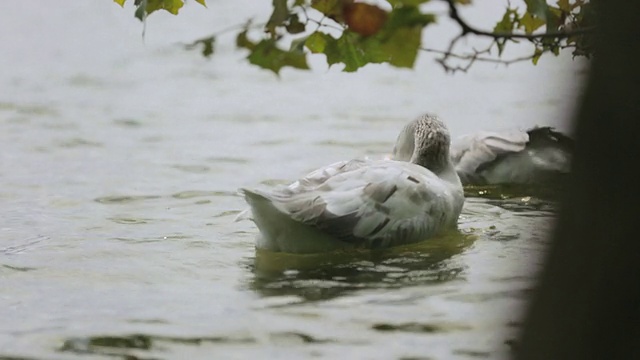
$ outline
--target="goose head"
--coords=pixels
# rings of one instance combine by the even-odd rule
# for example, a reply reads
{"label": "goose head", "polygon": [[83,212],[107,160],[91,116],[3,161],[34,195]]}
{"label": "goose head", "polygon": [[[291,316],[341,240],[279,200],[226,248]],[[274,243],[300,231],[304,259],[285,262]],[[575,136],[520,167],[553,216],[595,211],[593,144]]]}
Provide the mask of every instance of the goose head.
{"label": "goose head", "polygon": [[394,146],[392,158],[399,161],[407,161],[424,167],[436,174],[440,174],[444,170],[451,166],[449,157],[450,137],[448,129],[442,121],[435,114],[424,114],[406,125],[400,133]]}

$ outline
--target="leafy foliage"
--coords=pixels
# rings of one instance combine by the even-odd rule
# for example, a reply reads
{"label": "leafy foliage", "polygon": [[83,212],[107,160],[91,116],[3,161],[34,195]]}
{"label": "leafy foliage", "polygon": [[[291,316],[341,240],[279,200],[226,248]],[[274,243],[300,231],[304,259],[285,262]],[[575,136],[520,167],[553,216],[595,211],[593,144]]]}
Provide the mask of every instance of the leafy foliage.
{"label": "leafy foliage", "polygon": [[[590,57],[593,53],[593,43],[589,33],[581,33],[569,36],[563,35],[577,29],[595,28],[595,17],[593,5],[587,0],[557,0],[556,6],[548,5],[545,0],[526,0],[526,11],[521,11],[516,8],[507,8],[503,17],[495,26],[494,33],[511,34],[524,29],[524,33],[530,35],[542,27],[546,27],[545,37],[532,37],[528,39],[534,46],[534,52],[530,59],[535,65],[543,54],[549,52],[558,55],[562,49],[573,49],[573,55]],[[511,40],[508,36],[495,40],[501,55],[505,45]]]}
{"label": "leafy foliage", "polygon": [[[387,0],[385,8],[360,0],[272,0],[272,12],[264,25],[257,41],[250,40],[247,34],[253,34],[256,27],[249,22],[242,26],[236,38],[236,47],[248,50],[248,62],[278,74],[284,66],[308,70],[307,58],[308,54],[324,54],[329,65],[342,64],[344,71],[350,72],[372,63],[385,63],[398,67],[413,68],[420,49],[424,50],[422,34],[424,28],[436,22],[436,15],[425,11],[422,5],[429,0]],[[456,16],[456,7],[470,4],[472,0],[445,0],[451,8],[451,17],[458,21],[463,31],[461,35],[454,39],[448,51],[434,51],[444,55],[439,61],[447,68],[445,62],[451,57],[469,60],[470,64],[479,59],[479,54],[490,54],[493,47],[497,48],[498,62],[507,44],[524,39],[533,43],[533,52],[529,58],[535,64],[544,53],[551,52],[557,55],[563,49],[572,48],[574,56],[582,55],[589,56],[593,54],[591,39],[586,33],[574,30],[594,27],[594,10],[588,0],[557,0],[556,5],[550,5],[544,0],[525,0],[526,9],[508,7],[492,31],[477,30]],[[456,41],[469,33],[492,37],[493,41],[489,49],[464,56],[451,53]],[[186,0],[133,0],[136,7],[136,16],[142,20],[155,11],[162,9],[176,15]],[[212,56],[218,33],[192,42],[188,47],[201,46],[203,55]],[[112,0],[122,6],[128,0]],[[285,51],[283,44],[290,41],[291,46]],[[205,6],[205,0],[194,0]]]}
{"label": "leafy foliage", "polygon": [[306,59],[306,57],[302,52],[294,51],[285,51],[278,48],[276,40],[270,39],[265,39],[251,46],[251,52],[247,59],[253,64],[272,71],[277,74],[283,66],[289,66],[300,69],[309,69]]}

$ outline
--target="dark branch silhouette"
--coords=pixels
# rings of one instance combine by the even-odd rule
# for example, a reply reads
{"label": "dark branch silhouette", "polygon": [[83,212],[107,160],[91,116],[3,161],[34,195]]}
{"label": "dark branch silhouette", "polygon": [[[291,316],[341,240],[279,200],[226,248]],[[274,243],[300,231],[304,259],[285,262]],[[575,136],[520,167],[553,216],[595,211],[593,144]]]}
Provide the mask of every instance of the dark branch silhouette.
{"label": "dark branch silhouette", "polygon": [[[505,65],[506,66],[514,63],[536,59],[546,52],[552,51],[554,45],[556,49],[576,48],[576,44],[562,44],[558,43],[550,44],[548,39],[554,39],[557,41],[575,36],[591,34],[597,29],[594,27],[586,27],[569,30],[557,31],[550,31],[543,33],[530,34],[509,32],[508,33],[488,31],[479,29],[467,23],[460,15],[454,0],[443,0],[448,4],[449,10],[449,17],[457,23],[461,29],[461,33],[452,39],[449,44],[447,50],[441,50],[426,48],[421,48],[421,50],[442,55],[441,57],[436,59],[446,72],[454,73],[458,71],[467,72],[475,62],[488,62]],[[502,59],[499,57],[490,57],[485,55],[491,55],[491,50],[497,48],[507,40],[526,39],[535,45],[535,51],[530,55],[509,59]],[[490,45],[484,50],[479,50],[473,49],[473,52],[465,54],[456,53],[454,49],[459,41],[470,34],[493,39]],[[466,64],[459,64],[453,65],[449,63],[452,58],[466,61]]]}
{"label": "dark branch silhouette", "polygon": [[490,37],[496,39],[520,39],[535,40],[552,38],[563,39],[573,36],[591,33],[595,30],[595,27],[587,27],[569,30],[533,34],[513,33],[504,33],[482,30],[476,28],[470,25],[460,17],[456,6],[454,0],[443,0],[449,4],[449,17],[453,20],[460,26],[462,31],[461,36],[465,36],[468,34]]}
{"label": "dark branch silhouette", "polygon": [[[443,50],[421,47],[420,50],[431,53],[442,55],[442,57],[435,59],[447,72],[455,73],[457,71],[467,72],[475,62],[485,62],[508,66],[515,63],[532,60],[537,54],[535,53],[530,55],[507,59],[496,58],[487,56],[490,55],[495,43],[494,41],[488,48],[481,50],[473,49],[473,53],[462,54],[456,53],[451,50]],[[463,65],[452,65],[448,62],[450,58],[458,59],[467,62]]]}

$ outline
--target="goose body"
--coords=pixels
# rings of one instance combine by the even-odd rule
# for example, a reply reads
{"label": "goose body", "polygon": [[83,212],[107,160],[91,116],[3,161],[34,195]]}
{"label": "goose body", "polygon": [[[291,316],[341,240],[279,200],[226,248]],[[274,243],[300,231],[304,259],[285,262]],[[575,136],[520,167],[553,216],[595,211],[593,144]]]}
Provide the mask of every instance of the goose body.
{"label": "goose body", "polygon": [[484,131],[473,134],[462,136],[452,143],[450,156],[463,185],[510,184],[551,184],[560,181],[570,170],[570,165],[573,148],[573,140],[567,136],[548,127],[538,127],[525,131],[518,130],[499,132]]}
{"label": "goose body", "polygon": [[396,160],[359,160],[341,161],[316,170],[287,186],[282,186],[269,191],[240,189],[250,207],[252,218],[261,232],[256,244],[258,248],[291,253],[316,253],[348,248],[377,249],[424,240],[455,227],[464,201],[461,183],[449,159],[449,136],[446,127],[435,115],[424,115],[405,126],[399,137],[394,152]]}

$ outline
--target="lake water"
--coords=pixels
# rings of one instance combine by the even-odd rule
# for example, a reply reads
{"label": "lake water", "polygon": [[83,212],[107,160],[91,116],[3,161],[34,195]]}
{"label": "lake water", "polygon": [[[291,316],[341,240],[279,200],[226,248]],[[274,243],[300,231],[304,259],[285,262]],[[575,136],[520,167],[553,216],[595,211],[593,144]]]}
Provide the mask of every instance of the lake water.
{"label": "lake water", "polygon": [[[294,179],[315,168],[338,160],[388,154],[403,123],[426,111],[436,112],[447,122],[454,137],[475,130],[552,124],[563,131],[584,75],[584,66],[568,57],[543,57],[536,68],[527,62],[506,67],[478,63],[466,74],[448,75],[424,52],[413,71],[371,65],[352,75],[325,67],[321,56],[312,59],[313,72],[283,69],[280,78],[247,64],[244,52],[233,49],[233,34],[220,37],[216,54],[210,61],[179,45],[254,16],[264,20],[268,15],[270,1],[211,1],[207,10],[191,1],[177,18],[162,13],[149,17],[145,37],[130,5],[123,10],[109,0],[54,2],[24,0],[6,5],[0,15],[0,277],[0,357],[27,359],[162,359],[329,358],[394,359],[496,359],[507,355],[520,326],[520,312],[531,290],[556,210],[554,202],[524,195],[505,199],[494,192],[487,197],[468,196],[456,235],[384,252],[339,256],[299,256],[256,253],[252,243],[258,231],[251,222],[233,222],[235,215],[246,206],[235,190],[243,186],[270,186]],[[505,4],[495,0],[463,12],[481,26],[489,27]],[[424,33],[431,46],[442,48],[457,31],[455,25],[442,19],[442,24]]]}

